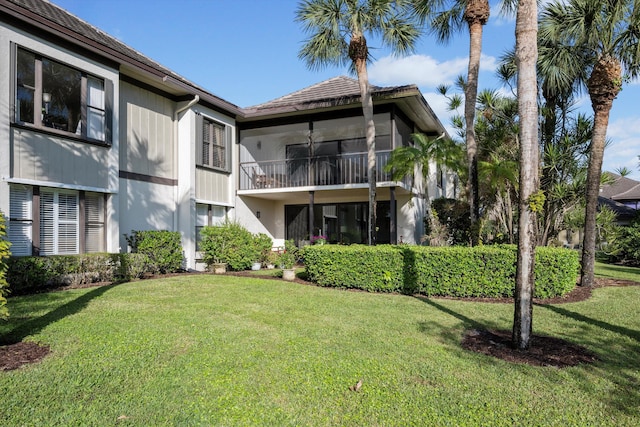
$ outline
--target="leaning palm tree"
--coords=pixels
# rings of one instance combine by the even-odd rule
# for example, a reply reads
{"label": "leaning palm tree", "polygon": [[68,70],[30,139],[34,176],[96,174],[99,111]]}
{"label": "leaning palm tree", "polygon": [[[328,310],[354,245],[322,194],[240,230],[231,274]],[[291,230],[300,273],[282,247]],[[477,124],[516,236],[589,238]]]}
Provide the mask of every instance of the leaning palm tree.
{"label": "leaning palm tree", "polygon": [[581,282],[582,286],[593,286],[594,278],[597,204],[609,116],[613,101],[621,90],[623,79],[622,74],[623,68],[628,78],[636,78],[640,72],[640,52],[639,45],[640,11],[636,7],[638,2],[627,0],[598,1],[594,0],[569,0],[561,2],[557,1],[548,5],[542,13],[540,24],[540,35],[542,40],[549,40],[558,46],[574,46],[590,75],[585,82],[590,97],[594,114],[593,128],[586,186],[585,229],[583,244]]}
{"label": "leaning palm tree", "polygon": [[372,97],[367,72],[367,63],[371,60],[366,37],[372,36],[377,37],[396,54],[404,54],[413,50],[419,32],[408,7],[408,1],[400,0],[305,0],[300,2],[296,14],[296,20],[302,24],[305,31],[309,36],[299,52],[299,58],[305,61],[309,68],[316,69],[331,65],[341,66],[350,65],[357,75],[359,84],[365,127],[368,157],[369,205],[368,228],[368,244],[375,244],[376,204],[376,175],[375,132]]}
{"label": "leaning palm tree", "polygon": [[475,122],[476,100],[478,89],[478,79],[482,46],[482,37],[483,27],[488,21],[490,14],[489,0],[414,0],[417,15],[427,22],[429,29],[435,34],[438,41],[442,43],[447,42],[451,39],[454,33],[460,31],[466,22],[469,32],[470,41],[469,54],[468,73],[465,88],[465,104],[464,108],[465,122],[465,138],[467,153],[468,179],[467,191],[469,200],[472,237],[472,244],[476,244],[479,240],[479,207],[480,203],[478,173],[478,148],[474,126]]}

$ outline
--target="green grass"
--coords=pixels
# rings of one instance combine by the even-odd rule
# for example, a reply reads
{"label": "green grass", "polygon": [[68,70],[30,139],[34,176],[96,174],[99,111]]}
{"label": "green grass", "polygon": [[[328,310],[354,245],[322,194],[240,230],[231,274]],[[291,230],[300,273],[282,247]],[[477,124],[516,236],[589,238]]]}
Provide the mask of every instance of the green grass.
{"label": "green grass", "polygon": [[[277,426],[498,426],[585,425],[636,426],[640,418],[640,317],[638,313],[640,287],[596,288],[592,299],[580,303],[534,307],[534,333],[560,337],[589,347],[600,359],[596,364],[563,369],[515,365],[461,349],[459,344],[465,329],[478,327],[511,329],[513,305],[483,303],[342,291],[258,278],[196,275],[13,298],[9,302],[12,319],[0,325],[0,333],[50,345],[53,352],[40,363],[0,374],[0,426],[84,425]],[[359,393],[348,389],[360,379],[364,381]]]}
{"label": "green grass", "polygon": [[623,266],[602,263],[600,262],[596,262],[595,267],[595,275],[601,277],[618,279],[629,280],[640,282],[640,268],[635,267]]}

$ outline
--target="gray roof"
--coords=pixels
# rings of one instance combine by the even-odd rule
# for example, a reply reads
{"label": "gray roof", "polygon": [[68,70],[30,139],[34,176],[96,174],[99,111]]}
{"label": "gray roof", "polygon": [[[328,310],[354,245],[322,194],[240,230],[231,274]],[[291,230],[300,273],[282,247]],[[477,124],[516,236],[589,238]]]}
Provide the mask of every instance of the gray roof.
{"label": "gray roof", "polygon": [[239,108],[233,104],[214,95],[106,33],[47,0],[0,0],[0,18],[6,14],[16,19],[54,34],[72,43],[101,55],[121,65],[127,65],[150,75],[155,85],[170,84],[173,88],[173,94],[178,95],[186,93],[197,94],[206,102],[235,114],[239,113]]}
{"label": "gray roof", "polygon": [[[344,76],[337,76],[264,103],[243,109],[245,114],[243,120],[255,120],[300,114],[311,111],[330,110],[341,108],[357,107],[361,105],[361,100],[359,84],[357,80]],[[372,98],[375,106],[386,103],[395,103],[421,130],[439,134],[446,133],[446,130],[424,98],[417,86],[409,85],[386,87],[371,85]]]}
{"label": "gray roof", "polygon": [[638,181],[609,172],[605,172],[613,179],[613,183],[602,186],[599,196],[602,197],[613,200],[640,200],[640,182]]}
{"label": "gray roof", "polygon": [[[325,102],[325,103],[350,102],[360,102],[360,90],[358,80],[344,76],[337,76],[275,99],[255,106],[249,107],[245,110],[251,111],[255,111],[275,109],[288,106],[300,106]],[[382,87],[371,85],[372,96],[377,97],[387,94],[398,93],[408,89],[417,90],[417,87],[413,85],[406,86],[386,87]]]}

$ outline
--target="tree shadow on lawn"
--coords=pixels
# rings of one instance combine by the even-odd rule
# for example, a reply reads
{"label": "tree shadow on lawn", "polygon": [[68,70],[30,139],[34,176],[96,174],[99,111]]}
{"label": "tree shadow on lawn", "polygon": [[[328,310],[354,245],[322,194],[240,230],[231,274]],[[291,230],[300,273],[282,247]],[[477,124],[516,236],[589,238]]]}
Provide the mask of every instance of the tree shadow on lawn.
{"label": "tree shadow on lawn", "polygon": [[43,346],[36,343],[22,341],[27,337],[36,334],[49,325],[54,323],[68,316],[78,313],[88,305],[90,301],[104,294],[105,293],[119,284],[111,284],[97,287],[86,293],[39,317],[33,318],[17,325],[11,330],[0,337],[0,371],[7,370],[16,369],[25,364],[35,362],[41,360],[49,351],[48,346]]}
{"label": "tree shadow on lawn", "polygon": [[[558,338],[534,334],[531,338],[529,349],[521,350],[513,347],[511,331],[498,330],[490,328],[483,324],[446,307],[429,298],[417,295],[416,298],[442,312],[461,320],[465,326],[466,332],[460,345],[465,349],[494,357],[509,362],[534,366],[552,366],[560,368],[582,364],[594,363],[598,358],[584,347]],[[425,325],[420,326],[424,331]],[[449,335],[446,339],[453,339]]]}

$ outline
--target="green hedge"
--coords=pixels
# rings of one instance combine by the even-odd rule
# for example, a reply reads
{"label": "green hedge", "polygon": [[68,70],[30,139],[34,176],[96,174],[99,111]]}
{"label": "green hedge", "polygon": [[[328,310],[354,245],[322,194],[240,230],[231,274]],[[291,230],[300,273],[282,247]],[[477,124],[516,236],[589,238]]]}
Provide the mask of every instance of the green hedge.
{"label": "green hedge", "polygon": [[155,267],[145,254],[116,254],[98,253],[94,254],[56,256],[38,257],[11,257],[8,262],[7,280],[11,294],[16,295],[35,293],[44,291],[63,286],[102,282],[121,282],[143,277],[145,274],[154,272]]}
{"label": "green hedge", "polygon": [[397,292],[402,290],[404,261],[402,254],[396,247],[382,245],[373,247],[360,245],[343,246],[333,245],[314,245],[305,247],[303,253],[306,270],[309,280],[323,286],[361,289],[373,292]]}
{"label": "green hedge", "polygon": [[125,235],[127,242],[131,248],[133,253],[145,254],[149,258],[151,271],[153,273],[159,273],[163,274],[177,272],[182,270],[184,259],[180,233],[176,232],[161,230],[153,230],[139,231],[133,230],[131,236]]}
{"label": "green hedge", "polygon": [[209,266],[217,262],[226,263],[230,271],[241,271],[251,268],[252,264],[258,261],[262,262],[271,249],[272,242],[270,238],[264,234],[254,235],[238,222],[227,220],[223,224],[216,226],[209,226],[203,227],[200,234],[201,236],[200,248],[203,253],[203,260]]}
{"label": "green hedge", "polygon": [[[384,245],[374,247],[325,245],[306,247],[304,253],[305,263],[309,279],[323,286],[364,289],[368,291],[401,292],[412,294],[465,297],[512,297],[514,293],[517,252],[515,246],[447,247],[390,246]],[[559,248],[540,247],[536,251],[536,281],[534,297],[544,298],[563,295],[573,289],[576,283],[579,261],[577,252]]]}
{"label": "green hedge", "polygon": [[8,284],[6,278],[7,269],[8,269],[7,261],[10,255],[10,244],[6,237],[6,225],[3,213],[0,210],[0,319],[4,319],[9,315],[6,306],[6,295],[8,291]]}

